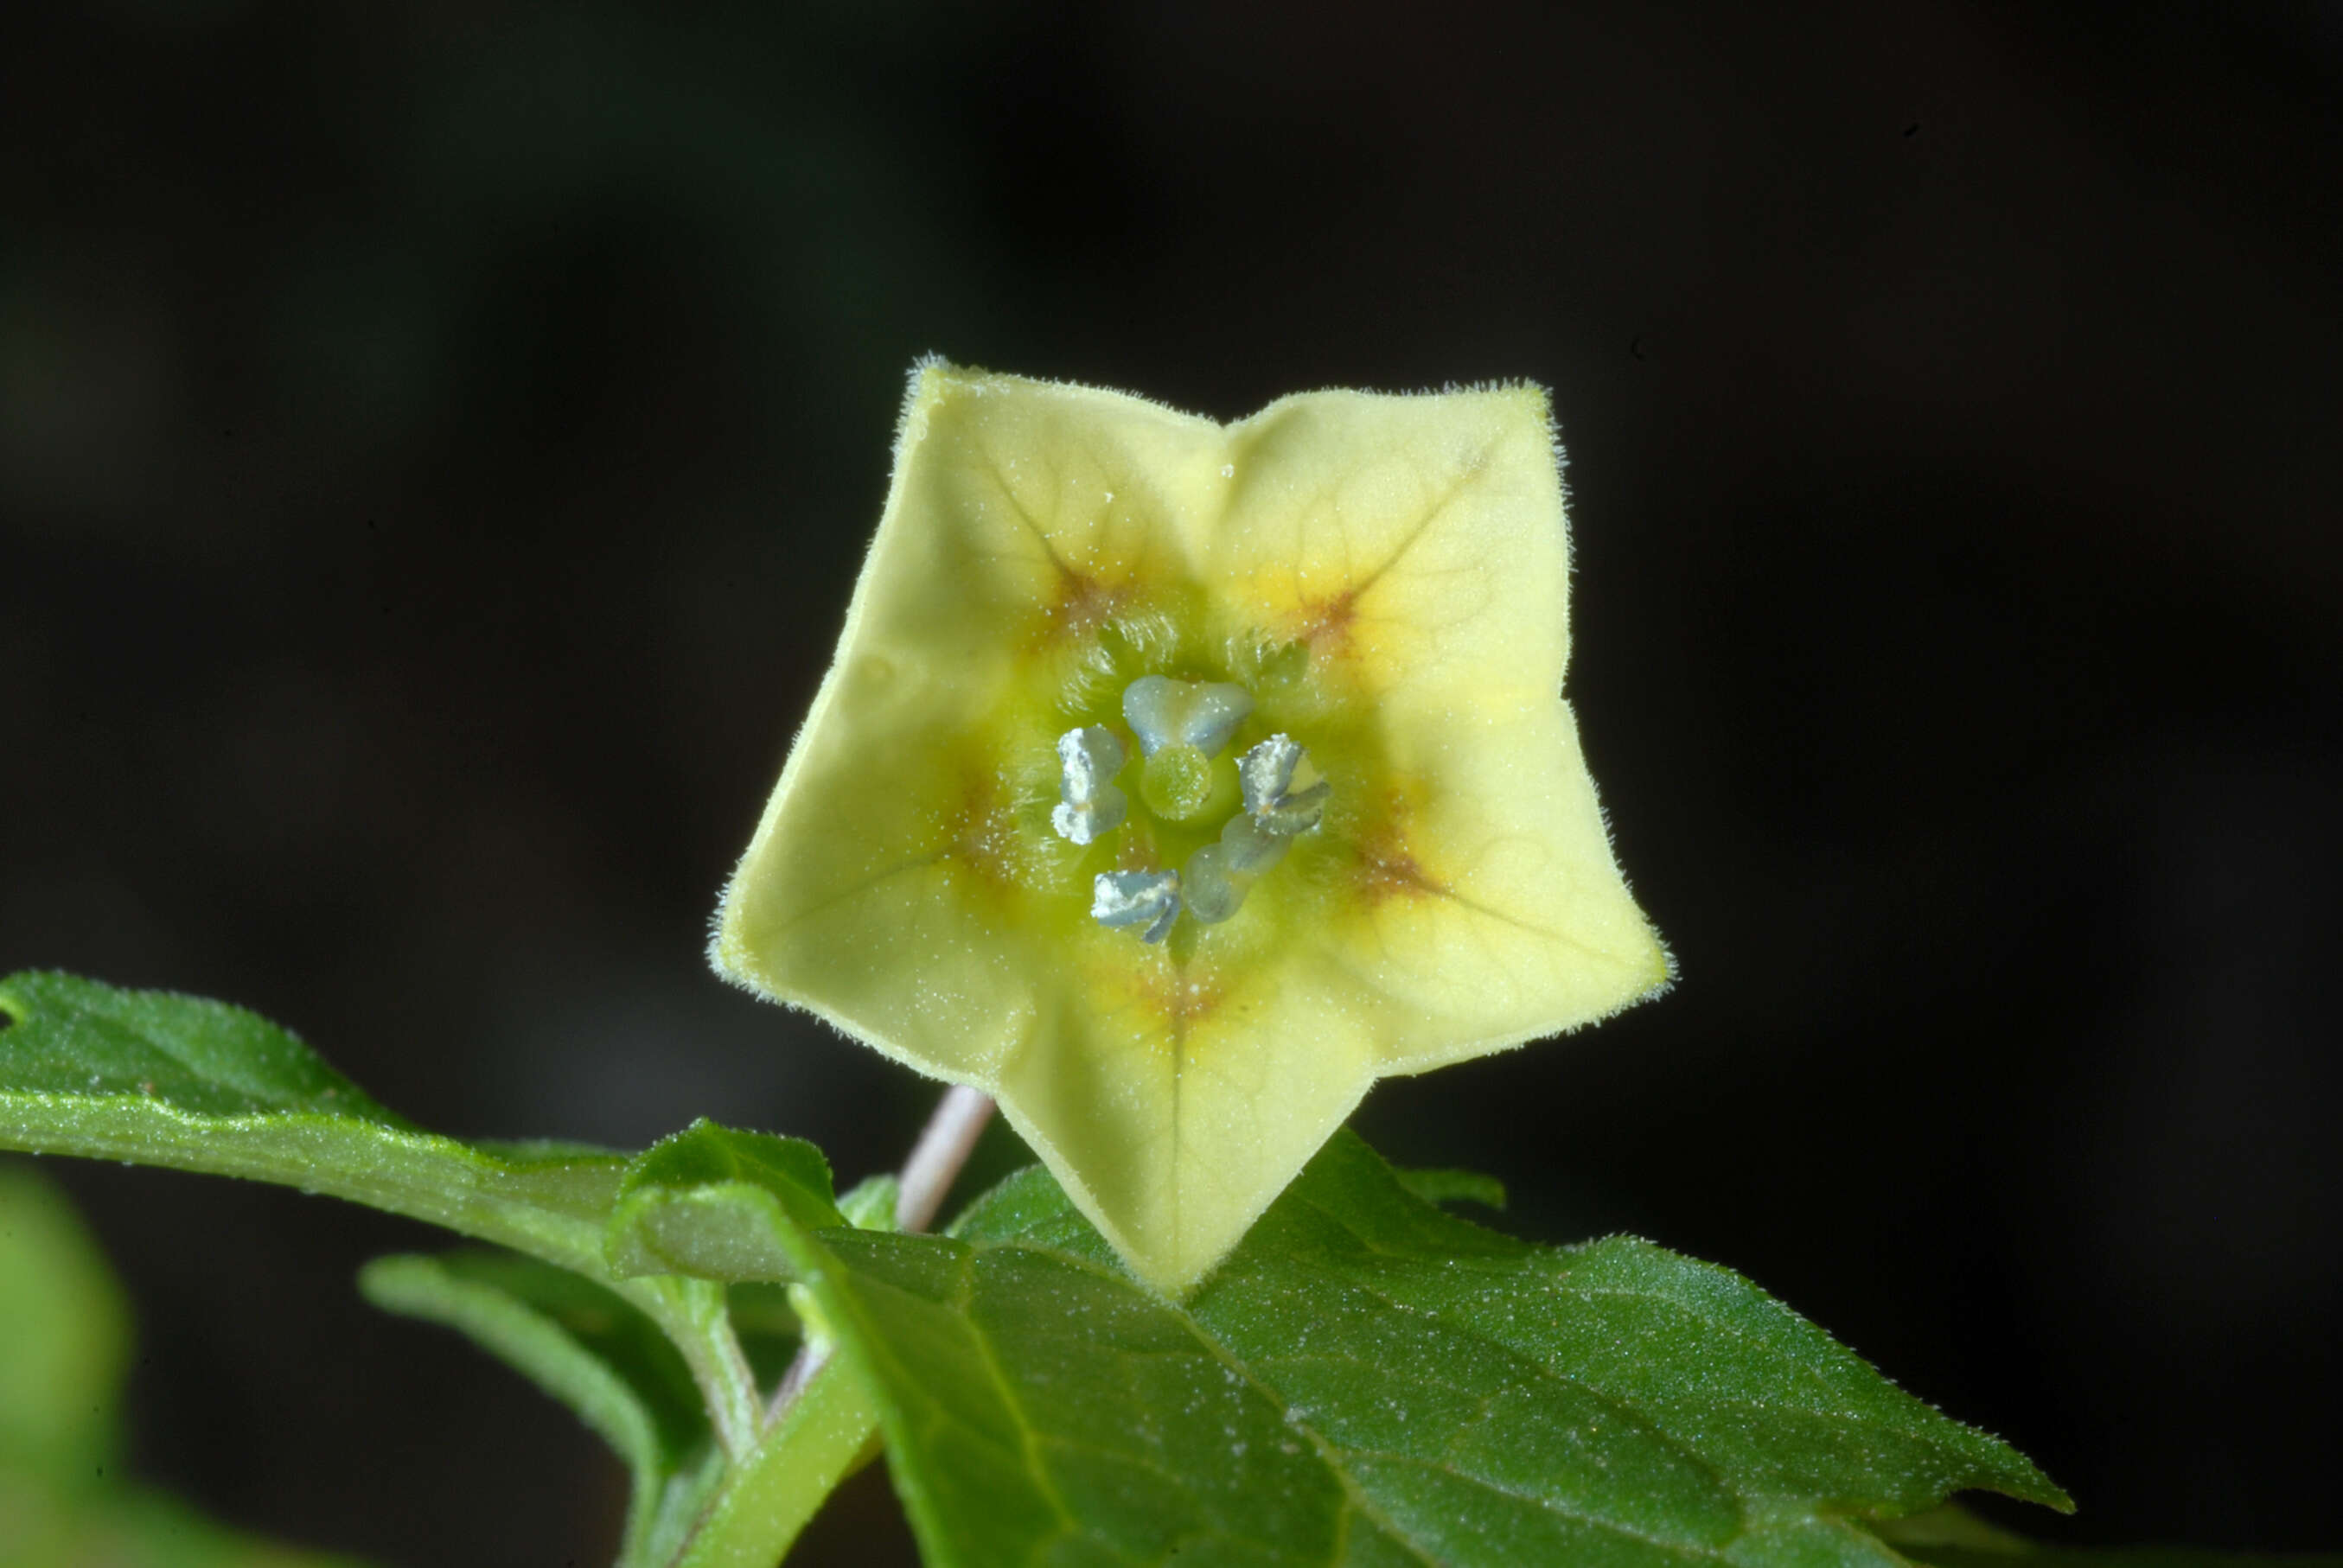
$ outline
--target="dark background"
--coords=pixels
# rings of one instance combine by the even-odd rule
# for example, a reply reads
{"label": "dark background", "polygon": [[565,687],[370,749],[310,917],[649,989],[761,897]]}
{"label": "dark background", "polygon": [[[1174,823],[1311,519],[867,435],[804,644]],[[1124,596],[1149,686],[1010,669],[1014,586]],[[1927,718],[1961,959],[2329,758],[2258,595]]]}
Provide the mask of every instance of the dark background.
{"label": "dark background", "polygon": [[[1557,1240],[1624,1227],[1745,1271],[1946,1410],[2013,1438],[2082,1500],[2061,1539],[2332,1547],[2343,1229],[2335,956],[2343,935],[2342,600],[2343,12],[2331,4],[1375,5],[751,3],[680,6],[112,2],[0,12],[0,960],[229,997],[289,1022],[388,1102],[446,1131],[641,1142],[701,1113],[820,1140],[849,1181],[899,1159],[930,1093],[869,1052],[716,983],[700,960],[703,926],[825,662],[882,488],[902,376],[917,353],[1131,388],[1228,418],[1291,389],[1531,377],[1553,387],[1573,461],[1576,702],[1629,874],[1684,964],[1676,994],[1586,1035],[1377,1090],[1361,1124],[1393,1157],[1494,1170],[1516,1191],[1515,1227]],[[619,1473],[566,1416],[447,1335],[371,1314],[349,1285],[363,1256],[434,1239],[385,1217],[226,1181],[58,1162],[134,1286],[145,1336],[135,1395],[141,1470],[237,1523],[413,1566],[596,1562],[614,1539]],[[844,1497],[809,1561],[868,1562],[906,1548],[878,1477]]]}

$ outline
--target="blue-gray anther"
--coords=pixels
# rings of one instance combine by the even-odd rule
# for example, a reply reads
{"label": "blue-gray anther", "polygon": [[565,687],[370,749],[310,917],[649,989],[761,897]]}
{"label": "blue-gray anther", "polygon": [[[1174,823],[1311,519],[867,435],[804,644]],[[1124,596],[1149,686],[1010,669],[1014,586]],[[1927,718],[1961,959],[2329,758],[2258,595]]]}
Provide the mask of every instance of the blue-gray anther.
{"label": "blue-gray anther", "polygon": [[1110,872],[1099,874],[1094,880],[1092,917],[1105,926],[1120,929],[1147,923],[1141,940],[1151,944],[1162,940],[1172,929],[1182,909],[1181,879],[1178,871]]}
{"label": "blue-gray anther", "polygon": [[1123,714],[1137,736],[1143,754],[1151,758],[1165,745],[1184,745],[1195,748],[1209,759],[1226,746],[1236,727],[1252,711],[1252,699],[1243,688],[1232,684],[1180,681],[1151,674],[1132,681],[1125,689],[1122,701]]}
{"label": "blue-gray anther", "polygon": [[1219,841],[1192,853],[1182,872],[1182,899],[1187,910],[1203,924],[1216,924],[1232,917],[1242,904],[1254,880],[1283,857],[1290,840],[1263,829],[1251,815],[1240,813],[1224,827]]}
{"label": "blue-gray anther", "polygon": [[1061,763],[1061,801],[1052,810],[1051,822],[1059,835],[1079,846],[1086,846],[1121,823],[1128,809],[1124,792],[1110,781],[1123,765],[1124,750],[1120,739],[1103,727],[1091,726],[1070,730],[1059,739],[1057,749]]}
{"label": "blue-gray anther", "polygon": [[1314,827],[1321,819],[1332,787],[1318,776],[1303,748],[1285,734],[1274,734],[1244,753],[1237,766],[1246,813],[1267,832],[1283,839]]}

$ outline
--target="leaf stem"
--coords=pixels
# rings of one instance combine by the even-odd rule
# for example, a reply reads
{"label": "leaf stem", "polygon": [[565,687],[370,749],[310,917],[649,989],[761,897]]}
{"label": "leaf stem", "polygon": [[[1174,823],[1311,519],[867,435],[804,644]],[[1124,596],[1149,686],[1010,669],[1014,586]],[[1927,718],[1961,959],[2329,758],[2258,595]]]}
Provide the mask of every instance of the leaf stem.
{"label": "leaf stem", "polygon": [[862,1378],[842,1362],[807,1378],[800,1397],[759,1446],[730,1470],[719,1492],[674,1560],[674,1568],[773,1568],[804,1526],[862,1457],[877,1422],[877,1411]]}
{"label": "leaf stem", "polygon": [[714,1432],[726,1453],[737,1461],[757,1445],[759,1430],[755,1378],[730,1320],[724,1286],[714,1282],[677,1277],[646,1277],[619,1282],[616,1287],[655,1320],[680,1352],[702,1395]]}
{"label": "leaf stem", "polygon": [[[990,1095],[964,1086],[951,1086],[938,1103],[902,1168],[896,1210],[898,1230],[915,1234],[931,1224],[996,1106]],[[832,1346],[809,1337],[783,1375],[765,1412],[764,1424],[769,1431],[786,1418],[804,1389],[829,1362]]]}

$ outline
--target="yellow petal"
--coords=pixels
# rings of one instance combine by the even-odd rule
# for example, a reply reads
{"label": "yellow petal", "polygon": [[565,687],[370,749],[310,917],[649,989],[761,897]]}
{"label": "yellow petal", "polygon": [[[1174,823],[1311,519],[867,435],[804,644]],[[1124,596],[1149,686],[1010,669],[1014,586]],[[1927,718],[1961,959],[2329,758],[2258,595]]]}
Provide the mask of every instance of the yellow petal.
{"label": "yellow petal", "polygon": [[1377,1063],[1383,1073],[1417,1072],[1575,1029],[1614,1012],[1668,983],[1672,962],[1618,872],[1569,709],[1551,699],[1518,714],[1478,709],[1394,727],[1394,783],[1374,820],[1361,828],[1352,874],[1357,890],[1328,932],[1337,960],[1380,996]]}
{"label": "yellow petal", "polygon": [[1166,957],[1132,973],[1127,953],[1115,978],[1094,980],[1088,1016],[1070,1016],[1001,1077],[997,1088],[1004,1111],[1137,1274],[1170,1293],[1182,1294],[1225,1254],[1356,1105],[1376,1076],[1371,998],[1345,974],[1302,950],[1242,974],[1194,958],[1179,966]]}
{"label": "yellow petal", "polygon": [[1566,658],[1566,554],[1560,480],[1544,395],[1535,387],[1519,387],[1412,398],[1330,391],[1285,398],[1231,430],[1238,483],[1212,545],[1212,569],[1230,598],[1245,604],[1257,620],[1310,646],[1315,661],[1357,681],[1368,700],[1387,701],[1404,691],[1425,702],[1502,693],[1554,695]]}
{"label": "yellow petal", "polygon": [[917,377],[900,443],[898,477],[860,588],[850,633],[909,643],[930,658],[952,655],[985,662],[1091,631],[1111,616],[1133,612],[1189,571],[1181,521],[1219,508],[1223,434],[1215,424],[1121,394],[966,372],[931,364]]}

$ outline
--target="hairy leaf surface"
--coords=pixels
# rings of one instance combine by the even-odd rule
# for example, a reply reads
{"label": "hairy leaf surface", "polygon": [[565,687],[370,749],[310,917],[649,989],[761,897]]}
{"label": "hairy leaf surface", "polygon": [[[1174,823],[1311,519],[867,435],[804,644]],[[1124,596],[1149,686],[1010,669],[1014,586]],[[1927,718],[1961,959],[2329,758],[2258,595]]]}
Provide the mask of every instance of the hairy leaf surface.
{"label": "hairy leaf surface", "polygon": [[609,1224],[605,1251],[616,1275],[684,1274],[715,1281],[783,1283],[796,1278],[792,1264],[778,1238],[788,1228],[808,1231],[843,1225],[827,1160],[814,1145],[800,1140],[729,1129],[704,1120],[655,1144],[628,1165]]}
{"label": "hairy leaf surface", "polygon": [[168,992],[126,990],[64,974],[25,971],[0,981],[0,1147],[110,1159],[284,1183],[408,1215],[591,1273],[600,1273],[602,1227],[628,1163],[623,1156],[568,1144],[469,1144],[420,1131],[381,1107],[286,1030],[240,1008]]}
{"label": "hairy leaf surface", "polygon": [[1738,1276],[1628,1239],[1557,1249],[1522,1242],[1453,1219],[1421,1200],[1353,1136],[1333,1141],[1183,1311],[1139,1285],[1043,1172],[1024,1172],[980,1202],[949,1240],[832,1231],[795,1242],[830,1325],[876,1381],[895,1474],[931,1564],[1090,1563],[1734,1563],[1748,1568],[1895,1563],[1894,1553],[1855,1519],[1916,1512],[1963,1488],[1987,1488],[2064,1508],[2065,1495],[2014,1451],[1905,1395],[1842,1346]]}

